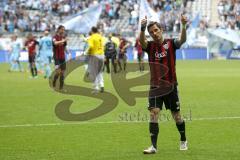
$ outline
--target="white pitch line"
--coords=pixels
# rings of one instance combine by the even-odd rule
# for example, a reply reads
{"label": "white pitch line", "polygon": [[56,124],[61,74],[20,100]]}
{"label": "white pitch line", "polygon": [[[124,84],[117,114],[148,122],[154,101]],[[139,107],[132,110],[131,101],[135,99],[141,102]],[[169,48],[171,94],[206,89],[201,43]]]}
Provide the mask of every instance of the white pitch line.
{"label": "white pitch line", "polygon": [[[87,121],[85,122],[68,123],[53,123],[37,124],[19,124],[13,125],[15,124],[9,125],[0,125],[0,128],[9,128],[26,127],[34,127],[51,126],[57,126],[72,125],[76,125],[93,124],[104,124],[121,123],[147,123],[147,121],[117,121],[101,122],[91,122]],[[214,117],[198,118],[192,119],[186,121],[195,121],[212,120],[218,120],[235,119],[240,119],[240,116],[235,116],[237,117]],[[162,122],[166,122],[170,120],[164,120],[166,121],[160,121]]]}
{"label": "white pitch line", "polygon": [[197,121],[206,120],[218,120],[231,119],[240,119],[240,117],[238,116],[234,117],[213,117],[199,118],[193,119],[193,121]]}

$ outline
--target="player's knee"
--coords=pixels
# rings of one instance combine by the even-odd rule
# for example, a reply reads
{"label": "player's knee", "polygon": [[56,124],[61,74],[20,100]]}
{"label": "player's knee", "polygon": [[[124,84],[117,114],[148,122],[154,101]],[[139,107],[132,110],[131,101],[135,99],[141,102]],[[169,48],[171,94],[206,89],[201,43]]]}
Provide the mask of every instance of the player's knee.
{"label": "player's knee", "polygon": [[156,114],[154,112],[150,112],[150,117],[155,117]]}
{"label": "player's knee", "polygon": [[150,113],[150,122],[158,122],[158,115],[154,113]]}
{"label": "player's knee", "polygon": [[150,117],[153,119],[157,119],[159,114],[159,108],[154,108],[150,110]]}
{"label": "player's knee", "polygon": [[183,121],[181,117],[180,113],[176,113],[174,114],[173,115],[173,119],[174,119],[176,123],[182,123]]}
{"label": "player's knee", "polygon": [[178,124],[180,124],[184,121],[180,118],[179,118],[174,121]]}

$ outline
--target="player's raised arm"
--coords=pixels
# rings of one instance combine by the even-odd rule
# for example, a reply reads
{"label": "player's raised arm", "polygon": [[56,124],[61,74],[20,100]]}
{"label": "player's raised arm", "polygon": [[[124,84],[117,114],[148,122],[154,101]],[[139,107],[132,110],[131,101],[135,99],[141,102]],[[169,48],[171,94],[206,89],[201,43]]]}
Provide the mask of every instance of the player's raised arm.
{"label": "player's raised arm", "polygon": [[145,32],[147,25],[147,16],[145,16],[145,18],[141,20],[141,26],[140,39],[139,40],[143,49],[146,49],[147,47],[148,42],[147,41],[145,34]]}
{"label": "player's raised arm", "polygon": [[187,20],[186,16],[182,15],[181,16],[181,21],[182,27],[180,37],[178,41],[179,41],[179,45],[181,46],[186,40],[186,28]]}

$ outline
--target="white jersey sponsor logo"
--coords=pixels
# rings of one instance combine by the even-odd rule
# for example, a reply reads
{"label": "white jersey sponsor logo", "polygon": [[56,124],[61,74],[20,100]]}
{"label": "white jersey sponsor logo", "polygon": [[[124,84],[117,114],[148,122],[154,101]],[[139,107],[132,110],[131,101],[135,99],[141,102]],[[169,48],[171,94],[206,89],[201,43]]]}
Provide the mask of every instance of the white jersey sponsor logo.
{"label": "white jersey sponsor logo", "polygon": [[167,56],[167,51],[165,51],[169,49],[169,44],[167,43],[163,45],[163,48],[166,49],[162,52],[157,52],[155,53],[155,57],[159,59]]}

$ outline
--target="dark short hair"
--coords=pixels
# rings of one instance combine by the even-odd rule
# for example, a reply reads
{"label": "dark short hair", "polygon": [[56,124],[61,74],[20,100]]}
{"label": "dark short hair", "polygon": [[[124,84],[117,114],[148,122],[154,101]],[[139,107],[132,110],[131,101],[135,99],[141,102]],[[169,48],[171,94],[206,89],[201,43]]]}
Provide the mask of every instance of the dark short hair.
{"label": "dark short hair", "polygon": [[57,31],[58,33],[60,29],[65,28],[63,25],[59,25],[61,26],[58,26]]}
{"label": "dark short hair", "polygon": [[93,33],[97,33],[98,32],[98,28],[96,27],[92,27],[91,30]]}
{"label": "dark short hair", "polygon": [[155,25],[160,29],[162,30],[163,28],[160,23],[157,22],[153,22],[153,21],[149,23],[147,27],[148,33],[151,26],[152,27],[154,25]]}

